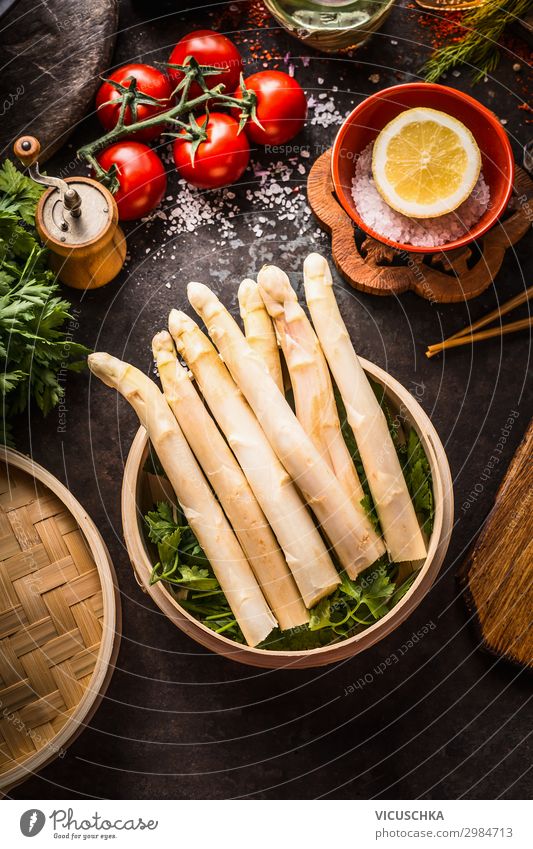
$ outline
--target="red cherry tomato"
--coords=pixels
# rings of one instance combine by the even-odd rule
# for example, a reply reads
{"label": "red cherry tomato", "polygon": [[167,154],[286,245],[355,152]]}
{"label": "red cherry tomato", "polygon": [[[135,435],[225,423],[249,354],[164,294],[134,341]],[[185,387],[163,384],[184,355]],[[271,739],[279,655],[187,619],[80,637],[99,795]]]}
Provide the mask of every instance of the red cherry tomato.
{"label": "red cherry tomato", "polygon": [[[125,88],[130,88],[132,76],[136,79],[138,91],[162,101],[162,104],[137,104],[137,120],[141,121],[159,114],[169,108],[172,86],[167,76],[159,70],[148,65],[140,64],[128,64],[115,71],[109,76],[110,80],[122,84]],[[119,116],[122,94],[108,82],[104,82],[99,89],[96,98],[97,114],[102,125],[107,130],[114,129]],[[131,134],[131,138],[143,141],[149,141],[158,137],[163,129],[163,123]],[[125,114],[125,124],[131,124],[133,120],[129,106]]]}
{"label": "red cherry tomato", "polygon": [[[245,80],[245,88],[256,93],[256,115],[263,129],[249,119],[244,128],[250,140],[256,143],[277,145],[289,141],[303,128],[307,112],[307,102],[304,92],[296,80],[283,72],[272,70],[255,73]],[[236,97],[242,99],[243,94],[240,88],[234,93]],[[236,109],[231,112],[237,117],[240,110]]]}
{"label": "red cherry tomato", "polygon": [[[207,75],[205,80],[208,87],[212,88],[220,83],[225,84],[224,93],[230,94],[237,88],[242,70],[242,59],[235,45],[225,35],[209,30],[198,30],[187,35],[178,42],[170,56],[169,63],[183,65],[187,57],[192,55],[200,65],[212,66],[220,69],[220,73]],[[184,77],[182,72],[169,68],[168,73],[174,89]],[[201,93],[201,88],[194,82],[189,90],[191,98],[198,97]]]}
{"label": "red cherry tomato", "polygon": [[118,206],[120,220],[132,220],[142,217],[155,208],[161,201],[166,191],[167,179],[163,164],[158,155],[149,146],[133,141],[123,141],[110,146],[97,156],[98,163],[107,171],[114,164],[117,168],[117,176],[121,187],[114,196]]}
{"label": "red cherry tomato", "polygon": [[[174,158],[179,174],[191,184],[201,189],[218,188],[237,181],[243,173],[248,163],[250,150],[248,141],[244,132],[239,133],[239,124],[229,115],[214,112],[210,114],[207,126],[207,139],[201,142],[193,155],[191,142],[176,139],[174,143]],[[203,128],[207,119],[207,114],[198,118],[198,124]]]}

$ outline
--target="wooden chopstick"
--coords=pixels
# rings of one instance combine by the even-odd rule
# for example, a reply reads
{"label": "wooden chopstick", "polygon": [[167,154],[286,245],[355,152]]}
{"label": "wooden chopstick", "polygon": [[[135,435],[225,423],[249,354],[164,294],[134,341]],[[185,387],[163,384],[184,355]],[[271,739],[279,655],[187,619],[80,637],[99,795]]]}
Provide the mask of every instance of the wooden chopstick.
{"label": "wooden chopstick", "polygon": [[[503,304],[480,319],[449,337],[447,341],[467,335],[469,335],[474,331],[480,329],[499,317],[506,314],[533,297],[533,285],[523,292],[512,298],[507,302]],[[428,351],[441,346],[442,343],[428,346]]]}
{"label": "wooden chopstick", "polygon": [[429,346],[426,352],[426,357],[430,358],[444,350],[484,340],[501,336],[528,328],[533,327],[533,317],[530,317],[476,333],[471,333],[467,336],[463,335],[456,335],[435,345]]}

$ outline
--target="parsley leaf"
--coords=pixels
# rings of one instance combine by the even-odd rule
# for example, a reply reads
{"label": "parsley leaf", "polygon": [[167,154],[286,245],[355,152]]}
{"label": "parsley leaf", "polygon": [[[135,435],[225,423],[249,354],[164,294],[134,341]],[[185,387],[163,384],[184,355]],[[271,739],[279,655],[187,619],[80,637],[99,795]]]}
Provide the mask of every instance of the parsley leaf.
{"label": "parsley leaf", "polygon": [[419,574],[420,570],[416,570],[406,577],[404,581],[398,586],[391,597],[390,602],[390,607],[395,606],[406,594],[410,589]]}
{"label": "parsley leaf", "polygon": [[[170,592],[175,594],[179,604],[207,627],[241,644],[245,641],[224,594],[190,526],[178,522],[185,521],[180,511],[167,502],[161,502],[144,517],[148,539],[156,545],[159,559],[153,569],[150,583],[165,581]],[[409,590],[418,573],[412,573],[398,585],[396,581],[397,567],[384,556],[353,580],[342,571],[340,586],[328,597],[320,601],[310,612],[310,623],[285,631],[276,628],[258,648],[285,651],[308,650],[331,644],[361,631],[385,615]]]}
{"label": "parsley leaf", "polygon": [[[149,540],[157,546],[159,559],[153,568],[150,580],[151,585],[161,581],[167,584],[170,592],[176,594],[180,605],[205,625],[217,633],[224,634],[240,644],[245,643],[245,639],[226,598],[196,537],[179,508],[174,507],[167,502],[160,502],[145,517],[146,532]],[[159,462],[154,454],[155,462]]]}
{"label": "parsley leaf", "polygon": [[150,541],[157,544],[163,541],[164,537],[170,534],[175,530],[176,526],[172,511],[172,506],[167,502],[159,502],[156,506],[156,511],[151,511],[145,516],[145,520],[148,530],[148,534]]}
{"label": "parsley leaf", "polygon": [[14,215],[19,215],[27,225],[34,227],[34,218],[36,205],[44,189],[17,169],[10,160],[6,158],[0,171],[0,192],[3,196],[0,200],[0,210],[7,210]]}
{"label": "parsley leaf", "polygon": [[206,591],[221,590],[217,580],[212,574],[208,562],[191,528],[187,525],[179,525],[174,517],[173,508],[168,502],[161,502],[156,505],[156,510],[148,513],[145,517],[145,521],[149,540],[157,545],[159,559],[151,572],[150,585],[162,580],[186,589]]}
{"label": "parsley leaf", "polygon": [[360,606],[366,606],[372,617],[376,620],[387,614],[389,608],[388,604],[394,593],[395,588],[387,569],[383,562],[378,561],[378,563],[374,564],[362,574],[360,581],[363,591],[361,599]]}
{"label": "parsley leaf", "polygon": [[43,189],[18,171],[9,160],[5,160],[0,170],[0,373],[4,376],[0,383],[0,441],[9,444],[13,443],[11,420],[26,409],[29,402],[33,400],[45,416],[64,396],[64,383],[67,371],[78,371],[85,367],[85,359],[88,349],[72,340],[72,334],[64,324],[71,319],[69,302],[58,296],[59,284],[47,266],[48,251],[41,246],[34,227],[35,208]]}
{"label": "parsley leaf", "polygon": [[415,430],[411,429],[408,436],[407,457],[404,467],[404,473],[410,494],[423,529],[428,534],[432,533],[434,514],[434,504],[431,473],[429,463],[418,436]]}

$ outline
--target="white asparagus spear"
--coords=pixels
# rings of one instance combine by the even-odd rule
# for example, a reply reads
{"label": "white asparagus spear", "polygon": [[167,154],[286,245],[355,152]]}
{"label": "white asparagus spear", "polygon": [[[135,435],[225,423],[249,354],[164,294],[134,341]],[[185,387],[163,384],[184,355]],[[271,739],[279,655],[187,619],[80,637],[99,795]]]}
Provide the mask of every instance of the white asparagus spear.
{"label": "white asparagus spear", "polygon": [[356,510],[336,478],[307,435],[282,394],[264,367],[256,352],[250,347],[233,318],[210,289],[199,283],[189,283],[188,296],[193,307],[201,316],[236,382],[251,406],[275,452],[302,493],[321,524],[343,567],[352,578],[372,564],[381,555],[381,546],[375,535],[369,536],[367,524]]}
{"label": "white asparagus spear", "polygon": [[306,606],[311,607],[334,590],[340,580],[318,531],[300,496],[274,452],[254,414],[210,341],[193,320],[183,312],[172,310],[169,319],[169,328],[178,350],[193,373],[202,394],[235,455],[281,547]]}
{"label": "white asparagus spear", "polygon": [[345,405],[348,420],[355,436],[380,521],[388,551],[394,561],[415,561],[426,557],[426,547],[384,414],[355,352],[335,298],[329,266],[324,258],[315,253],[308,256],[304,264],[304,279],[306,298],[316,332]]}
{"label": "white asparagus spear", "polygon": [[[290,375],[297,417],[321,454],[333,471],[358,510],[364,515],[360,503],[364,493],[348,448],[343,437],[328,366],[315,333],[306,314],[300,305],[287,275],[280,269],[273,266],[265,266],[258,275],[259,291],[270,316],[273,319]],[[369,530],[373,533],[370,523]]]}
{"label": "white asparagus spear", "polygon": [[309,616],[278,544],[239,464],[194,387],[186,369],[178,361],[171,336],[166,330],[157,334],[152,341],[152,348],[165,397],[198,461],[215,492],[245,553],[268,603],[283,631],[309,622]]}
{"label": "white asparagus spear", "polygon": [[135,410],[148,435],[186,517],[209,561],[248,644],[254,646],[263,641],[278,624],[265,600],[240,545],[223,512],[207,483],[182,432],[163,395],[153,381],[135,367],[105,353],[92,353],[88,359],[90,370],[105,383],[120,392]]}
{"label": "white asparagus spear", "polygon": [[257,283],[248,278],[242,281],[238,290],[238,298],[240,310],[240,315],[243,321],[246,338],[250,345],[260,356],[280,391],[284,392],[282,369],[276,335],[272,322],[261,297]]}

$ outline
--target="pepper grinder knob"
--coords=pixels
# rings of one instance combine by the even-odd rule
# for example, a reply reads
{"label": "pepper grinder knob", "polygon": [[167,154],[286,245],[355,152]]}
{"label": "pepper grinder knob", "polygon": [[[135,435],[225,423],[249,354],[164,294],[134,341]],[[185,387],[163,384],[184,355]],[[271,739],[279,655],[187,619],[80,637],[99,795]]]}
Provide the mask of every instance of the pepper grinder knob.
{"label": "pepper grinder knob", "polygon": [[34,136],[22,136],[14,143],[14,152],[21,164],[27,167],[31,166],[38,160],[41,150],[40,142]]}
{"label": "pepper grinder knob", "polygon": [[32,136],[22,136],[14,142],[13,151],[33,181],[48,188],[40,197],[36,211],[36,228],[44,244],[50,249],[49,262],[52,269],[65,284],[80,289],[97,288],[106,284],[118,274],[125,260],[126,250],[125,237],[118,225],[118,209],[114,198],[104,186],[89,177],[74,176],[64,179],[40,173],[38,163],[41,147],[39,140]]}
{"label": "pepper grinder knob", "polygon": [[[16,140],[13,150],[23,166],[27,167],[31,178],[37,183],[48,187],[57,188],[65,211],[75,218],[79,218],[82,212],[82,201],[79,193],[64,180],[59,178],[41,174],[39,170],[38,160],[41,150],[40,142],[34,136],[23,136]],[[68,225],[65,220],[64,229],[68,229]]]}

